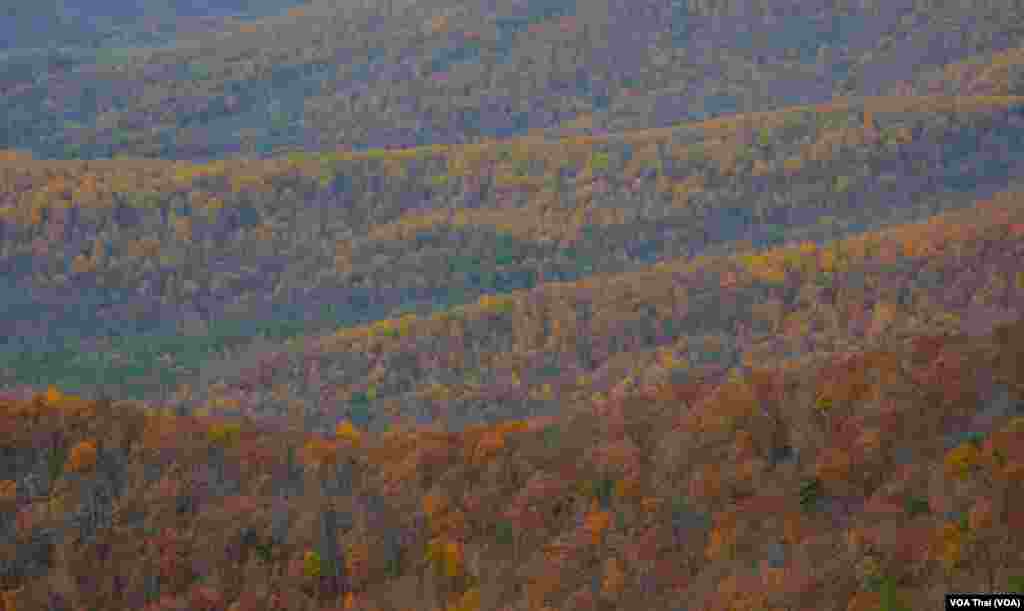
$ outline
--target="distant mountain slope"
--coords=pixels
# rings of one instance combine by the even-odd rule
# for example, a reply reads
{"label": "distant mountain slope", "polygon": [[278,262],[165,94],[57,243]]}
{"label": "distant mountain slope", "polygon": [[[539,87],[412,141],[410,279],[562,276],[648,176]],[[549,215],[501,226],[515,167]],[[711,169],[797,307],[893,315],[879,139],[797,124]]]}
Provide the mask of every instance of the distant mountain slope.
{"label": "distant mountain slope", "polygon": [[[719,2],[530,0],[509,5],[498,3],[391,2],[364,6],[317,2],[295,7],[278,6],[278,15],[258,20],[221,20],[219,30],[183,32],[172,39],[170,48],[104,50],[105,58],[69,57],[76,70],[55,70],[41,83],[18,76],[18,62],[9,60],[2,107],[7,124],[0,133],[0,146],[32,149],[45,158],[104,157],[117,153],[181,159],[210,159],[234,154],[267,155],[284,148],[331,149],[472,142],[554,127],[583,114],[592,115],[596,129],[652,127],[732,113],[827,101],[836,95],[875,95],[932,68],[969,57],[1002,51],[1019,40],[1020,19],[1014,2],[990,2],[968,7],[904,0],[877,5],[820,0],[810,3]],[[1002,94],[1021,93],[1019,71],[1012,72]]]}
{"label": "distant mountain slope", "polygon": [[0,51],[9,51],[31,49],[82,49],[105,44],[113,40],[132,42],[132,36],[140,36],[148,31],[155,41],[161,36],[193,32],[202,20],[221,22],[226,16],[264,16],[287,8],[291,3],[275,0],[210,0],[199,2],[192,0],[174,0],[166,1],[144,0],[138,2],[66,0],[40,0],[33,2],[4,1],[0,6]]}
{"label": "distant mountain slope", "polygon": [[[813,241],[739,255],[660,262],[651,269],[548,284],[502,296],[482,296],[475,304],[431,314],[412,314],[342,330],[317,340],[287,342],[291,348],[263,346],[242,363],[206,368],[208,397],[234,396],[255,415],[275,417],[273,388],[287,388],[298,394],[315,392],[309,400],[319,414],[312,421],[332,425],[345,417],[366,426],[383,426],[389,417],[440,419],[455,430],[482,421],[552,415],[597,393],[626,393],[670,380],[712,383],[735,367],[749,367],[761,361],[843,351],[871,345],[883,331],[890,335],[917,333],[921,329],[977,334],[1024,315],[1020,265],[1024,213],[1019,192],[1006,192],[968,209],[936,216],[921,224],[899,225],[817,246]],[[238,376],[225,378],[226,387],[208,384],[237,366]],[[318,372],[312,387],[309,376],[311,366]]]}
{"label": "distant mountain slope", "polygon": [[[12,154],[3,162],[6,190],[1,211],[8,310],[3,356],[8,379],[84,390],[108,383],[136,397],[165,397],[185,383],[201,390],[218,381],[245,386],[248,400],[274,410],[246,376],[279,368],[290,394],[319,404],[329,418],[339,418],[349,406],[351,379],[331,379],[331,395],[304,385],[301,360],[281,343],[290,338],[301,349],[305,336],[416,312],[422,316],[492,296],[618,273],[641,273],[660,262],[767,249],[785,242],[804,241],[821,245],[895,224],[922,221],[942,211],[963,208],[1017,184],[1024,143],[1020,97],[893,97],[853,100],[603,136],[527,137],[474,145],[338,154],[294,154],[282,159],[193,164],[152,160],[73,162],[34,161]],[[381,399],[400,397],[439,380],[417,374],[376,387]],[[606,347],[604,357],[574,357],[581,373],[592,373],[621,348]],[[510,351],[514,337],[508,329],[487,340]]]}
{"label": "distant mountain slope", "polygon": [[[574,2],[533,0],[508,6],[495,3],[452,8],[435,2],[264,7],[260,18],[223,15],[216,30],[169,33],[164,48],[136,48],[117,60],[56,66],[46,79],[11,77],[4,133],[45,159],[67,143],[85,157],[118,153],[116,160],[35,160],[23,150],[4,153],[0,197],[0,267],[4,272],[1,372],[6,380],[82,390],[113,384],[123,396],[166,398],[177,389],[221,381],[245,388],[248,403],[264,399],[247,377],[316,336],[414,315],[425,316],[485,300],[618,274],[644,273],[660,263],[765,250],[790,242],[826,244],[955,210],[1015,188],[1024,150],[1016,8],[996,1],[970,12],[922,2],[884,5],[780,4]],[[339,418],[357,388],[338,378],[330,396],[297,383],[304,373],[294,354],[284,378],[288,392]],[[376,388],[382,400],[414,395],[438,381],[417,373]],[[592,374],[619,349],[606,348],[603,358],[578,357],[575,365]],[[490,338],[499,353],[513,350],[508,331]]]}

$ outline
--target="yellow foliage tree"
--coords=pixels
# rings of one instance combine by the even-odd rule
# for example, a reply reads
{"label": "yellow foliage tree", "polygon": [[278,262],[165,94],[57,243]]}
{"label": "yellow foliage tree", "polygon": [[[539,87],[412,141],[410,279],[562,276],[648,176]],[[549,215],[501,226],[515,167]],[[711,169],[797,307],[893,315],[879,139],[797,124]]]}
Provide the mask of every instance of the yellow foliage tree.
{"label": "yellow foliage tree", "polygon": [[726,558],[731,558],[736,535],[736,527],[734,519],[732,515],[727,515],[723,518],[718,520],[718,523],[710,533],[707,544],[705,548],[705,555],[709,561],[714,561]]}
{"label": "yellow foliage tree", "polygon": [[345,420],[338,424],[335,430],[335,434],[338,439],[343,440],[355,447],[360,447],[362,436],[361,432],[354,427],[350,421]]}
{"label": "yellow foliage tree", "polygon": [[944,462],[945,472],[948,477],[958,479],[966,479],[970,473],[972,469],[980,463],[981,453],[978,447],[974,444],[966,442],[947,452]]}
{"label": "yellow foliage tree", "polygon": [[91,441],[82,441],[75,445],[69,454],[66,466],[66,470],[76,472],[85,472],[94,468],[97,460],[97,448],[95,442]]}
{"label": "yellow foliage tree", "polygon": [[59,390],[56,386],[50,385],[47,390],[45,396],[45,401],[49,404],[53,406],[57,405],[63,400],[64,396]]}
{"label": "yellow foliage tree", "polygon": [[17,486],[17,482],[13,480],[2,480],[0,483],[0,502],[8,502],[16,499]]}
{"label": "yellow foliage tree", "polygon": [[449,504],[447,497],[442,494],[436,492],[432,492],[424,496],[422,504],[424,512],[428,519],[435,519],[448,510]]}
{"label": "yellow foliage tree", "polygon": [[605,560],[604,565],[604,573],[602,581],[602,594],[609,598],[614,597],[621,593],[625,586],[626,582],[626,573],[620,560],[614,556]]}
{"label": "yellow foliage tree", "polygon": [[464,549],[460,542],[447,540],[443,537],[435,537],[428,544],[424,559],[435,568],[438,572],[450,578],[455,578],[462,574],[465,566]]}
{"label": "yellow foliage tree", "polygon": [[957,567],[963,558],[963,549],[966,537],[966,533],[962,530],[958,524],[950,522],[943,525],[939,534],[939,540],[936,551],[938,558],[946,569],[950,571]]}
{"label": "yellow foliage tree", "polygon": [[444,553],[444,561],[445,575],[450,578],[456,577],[462,573],[464,565],[464,549],[461,543],[456,541],[450,541],[445,544]]}
{"label": "yellow foliage tree", "polygon": [[481,604],[481,594],[479,588],[472,588],[461,594],[457,601],[449,604],[445,611],[479,611]]}
{"label": "yellow foliage tree", "polygon": [[591,506],[590,512],[586,515],[584,525],[585,530],[590,534],[593,544],[597,545],[601,540],[602,535],[609,527],[611,523],[611,516],[610,512],[601,510],[598,505],[598,501],[594,499]]}
{"label": "yellow foliage tree", "polygon": [[619,499],[634,499],[639,498],[642,490],[642,483],[637,477],[626,477],[617,481],[614,488],[614,495]]}
{"label": "yellow foliage tree", "polygon": [[235,443],[239,438],[241,431],[240,425],[236,424],[219,424],[211,427],[208,431],[208,439],[215,444],[227,446]]}
{"label": "yellow foliage tree", "polygon": [[308,577],[315,578],[321,576],[321,559],[319,554],[314,551],[307,551],[304,556],[303,561],[303,572]]}

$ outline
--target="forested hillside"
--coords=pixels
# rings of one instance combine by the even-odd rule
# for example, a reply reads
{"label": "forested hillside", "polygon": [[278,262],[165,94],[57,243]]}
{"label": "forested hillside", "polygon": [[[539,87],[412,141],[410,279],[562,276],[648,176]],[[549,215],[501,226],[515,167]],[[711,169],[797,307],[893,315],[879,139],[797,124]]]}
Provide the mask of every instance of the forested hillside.
{"label": "forested hillside", "polygon": [[1013,2],[854,1],[622,0],[484,2],[283,0],[90,4],[68,0],[13,7],[0,21],[0,422],[0,611],[355,609],[384,611],[721,610],[893,611],[936,607],[948,591],[1024,591],[1023,499],[1024,325],[1024,20]]}

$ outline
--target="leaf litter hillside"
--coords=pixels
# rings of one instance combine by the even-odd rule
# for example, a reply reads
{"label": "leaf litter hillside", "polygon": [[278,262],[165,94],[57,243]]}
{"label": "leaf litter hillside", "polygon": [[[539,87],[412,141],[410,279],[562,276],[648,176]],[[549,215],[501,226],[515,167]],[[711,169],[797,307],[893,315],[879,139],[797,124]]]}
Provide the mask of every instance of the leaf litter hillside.
{"label": "leaf litter hillside", "polygon": [[[636,11],[636,19],[661,18],[649,62],[672,68],[627,84],[601,74],[610,58],[592,50],[615,3],[577,13],[556,2],[532,3],[488,17],[419,5],[337,10],[312,4],[199,43],[203,58],[228,58],[169,81],[191,92],[169,108],[151,60],[197,55],[184,44],[103,74],[101,93],[134,86],[141,96],[102,120],[127,126],[115,146],[85,127],[72,157],[122,153],[169,157],[57,160],[19,150],[4,152],[0,215],[5,311],[2,373],[12,386],[0,403],[6,471],[0,474],[3,609],[681,609],[887,609],[927,607],[951,590],[1024,590],[1019,523],[1022,269],[1021,108],[1013,10],[991,2],[970,15],[945,7],[836,8],[763,35],[753,25],[773,22],[769,16],[714,3]],[[261,41],[274,40],[309,59],[325,52],[287,38],[315,22],[359,33],[346,42],[377,73],[394,59],[371,45],[405,49],[434,68],[475,63],[447,40],[477,41],[486,69],[462,86],[454,72],[410,96],[390,81],[308,105],[306,118],[324,138],[305,149],[261,159],[289,130],[254,135],[248,156],[231,155],[238,143],[187,141],[160,148],[131,139],[132,125],[205,125],[218,117],[252,128],[262,115],[211,111],[204,105],[240,62],[256,98],[292,82],[272,72],[289,61]],[[537,92],[553,86],[529,50],[561,35],[590,74],[572,73],[578,91],[545,96],[569,110],[472,129],[436,108],[456,108],[475,87]],[[725,22],[736,35],[709,63],[701,38]],[[422,119],[412,132],[396,135],[370,118],[387,115]],[[762,67],[791,91],[759,92],[751,65]],[[916,58],[916,70],[887,69],[893,48]],[[54,149],[23,135],[7,142],[52,158]],[[343,60],[333,88],[361,80]],[[687,74],[688,52],[718,69]],[[858,43],[850,23],[875,34]]]}

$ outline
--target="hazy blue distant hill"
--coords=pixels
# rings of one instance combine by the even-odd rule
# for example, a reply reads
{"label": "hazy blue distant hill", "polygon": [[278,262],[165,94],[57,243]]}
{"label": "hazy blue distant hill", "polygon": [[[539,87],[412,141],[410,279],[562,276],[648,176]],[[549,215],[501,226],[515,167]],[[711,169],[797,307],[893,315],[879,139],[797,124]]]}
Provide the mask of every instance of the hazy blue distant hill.
{"label": "hazy blue distant hill", "polygon": [[[618,129],[662,126],[732,113],[827,101],[834,95],[875,95],[945,64],[1013,47],[1022,34],[1018,7],[1009,2],[972,3],[969,8],[920,0],[898,0],[878,5],[821,0],[800,3],[703,0],[594,1],[534,0],[512,3],[456,3],[391,1],[367,5],[314,1],[295,8],[290,2],[238,2],[174,2],[92,6],[81,3],[27,5],[2,25],[14,34],[10,47],[73,45],[66,50],[0,62],[1,111],[0,146],[31,149],[46,158],[103,158],[116,153],[197,160],[237,154],[265,156],[282,149],[364,148],[469,142],[557,127],[579,117],[591,117],[596,128]],[[1015,73],[1010,86],[1017,92],[1022,77]]]}
{"label": "hazy blue distant hill", "polygon": [[131,2],[119,0],[90,2],[79,0],[42,0],[35,2],[9,0],[0,4],[0,50],[53,47],[92,46],[123,34],[149,28],[165,34],[175,31],[177,19],[201,17],[222,17],[228,15],[257,13],[279,3],[242,0],[216,0],[209,2],[190,0],[152,1]]}

